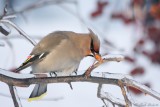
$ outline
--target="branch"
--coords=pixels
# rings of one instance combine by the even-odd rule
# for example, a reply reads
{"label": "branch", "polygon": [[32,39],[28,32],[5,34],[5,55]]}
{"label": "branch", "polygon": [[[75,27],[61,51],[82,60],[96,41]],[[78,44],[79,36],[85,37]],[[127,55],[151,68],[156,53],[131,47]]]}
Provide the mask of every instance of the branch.
{"label": "branch", "polygon": [[121,89],[123,95],[126,103],[126,107],[131,107],[132,105],[129,99],[128,98],[127,93],[125,92],[127,92],[123,83],[120,79],[119,82],[118,82]]}
{"label": "branch", "polygon": [[29,37],[31,36],[29,36],[20,28],[12,22],[8,20],[2,19],[1,21],[0,19],[0,23],[9,24],[10,25],[15,29],[24,37],[33,45],[35,46],[37,44],[34,40]]}
{"label": "branch", "polygon": [[155,98],[160,101],[160,93],[158,93],[155,91],[151,89],[146,86],[141,84],[141,83],[138,82],[125,77],[125,78],[122,79],[124,85],[133,87],[143,92],[144,93],[145,93]]}
{"label": "branch", "polygon": [[119,56],[115,55],[117,56],[112,55],[114,56],[108,55],[106,56],[108,57],[103,58],[103,61],[101,62],[97,62],[95,63],[90,67],[86,70],[85,75],[86,77],[90,76],[90,73],[96,68],[102,64],[110,61],[114,61],[119,62],[124,60],[124,57],[123,56]]}
{"label": "branch", "polygon": [[10,90],[11,95],[14,103],[15,107],[22,107],[21,102],[17,94],[17,92],[16,87],[12,86],[13,85],[8,85]]}
{"label": "branch", "polygon": [[[8,71],[1,69],[0,70],[0,81],[5,82],[7,84],[14,86],[28,86],[32,84],[37,84],[54,83],[61,83],[78,82],[88,82],[102,84],[110,84],[119,86],[119,80],[121,80],[123,85],[133,87],[138,89],[143,92],[153,97],[158,100],[160,100],[160,94],[157,92],[149,88],[144,85],[143,85],[138,82],[133,80],[129,77],[121,74],[105,74],[108,75],[104,77],[92,76],[94,77],[85,78],[85,77],[81,75],[77,76],[57,77],[56,78],[50,77],[45,77],[35,78],[35,75],[31,74],[19,74]],[[44,74],[40,74],[38,75],[42,75]]]}
{"label": "branch", "polygon": [[109,93],[107,92],[103,92],[102,89],[102,84],[99,84],[98,89],[98,90],[97,94],[98,98],[102,99],[103,102],[106,102],[103,100],[106,100],[112,104],[113,106],[114,107],[114,105],[121,106],[119,107],[124,107],[125,106],[125,102],[123,100],[116,98]]}
{"label": "branch", "polygon": [[[12,36],[8,36],[7,38],[4,36],[0,36],[0,40],[4,40],[9,39],[7,40],[14,39],[26,39],[21,36],[19,35],[21,34],[14,34],[16,35],[12,34]],[[31,39],[37,40],[41,40],[43,38],[39,36],[41,35],[29,35],[33,38]],[[0,43],[1,43],[1,42],[0,41]]]}
{"label": "branch", "polygon": [[[44,75],[46,76],[46,74],[22,74],[15,73],[1,69],[0,70],[0,81],[4,82],[9,85],[14,86],[19,86],[24,87],[28,86],[32,84],[36,84],[55,83],[62,83],[81,82],[88,82],[102,84],[110,84],[119,86],[121,89],[126,103],[126,107],[128,107],[131,105],[126,92],[125,88],[129,86],[132,87],[136,88],[145,93],[157,99],[158,100],[160,100],[160,94],[157,92],[143,85],[138,82],[133,80],[130,76],[126,75],[119,74],[105,73],[104,72],[98,73],[101,75],[97,75],[97,73],[92,73],[95,76],[91,76],[87,78],[83,75],[74,76],[60,77],[55,77],[57,78],[52,77],[44,77]],[[103,59],[103,64],[104,62],[111,61],[119,61],[123,60],[123,57],[121,56],[117,57],[109,55]],[[121,100],[108,100],[109,101],[113,104],[116,105],[122,105],[125,104],[119,101]],[[90,72],[97,67],[102,64],[102,63],[96,62],[90,68]],[[109,94],[103,94],[103,97],[100,93],[99,97],[100,96],[102,100],[111,98],[111,96],[104,96]],[[48,73],[47,75],[50,76]],[[98,90],[100,90],[99,88]],[[116,102],[117,101],[119,102]]]}
{"label": "branch", "polygon": [[[7,10],[6,6],[7,8],[7,4],[4,9],[4,13],[3,14],[0,18],[0,25],[1,23],[4,24],[6,27],[7,24],[11,26],[18,31],[20,35],[21,35],[26,39],[34,46],[37,44],[33,39],[30,39],[32,38],[28,35],[20,28],[15,24],[8,19],[11,19],[17,17],[14,15],[10,15],[6,16]],[[0,27],[0,32],[7,36],[10,32],[11,31],[8,31],[1,26]]]}

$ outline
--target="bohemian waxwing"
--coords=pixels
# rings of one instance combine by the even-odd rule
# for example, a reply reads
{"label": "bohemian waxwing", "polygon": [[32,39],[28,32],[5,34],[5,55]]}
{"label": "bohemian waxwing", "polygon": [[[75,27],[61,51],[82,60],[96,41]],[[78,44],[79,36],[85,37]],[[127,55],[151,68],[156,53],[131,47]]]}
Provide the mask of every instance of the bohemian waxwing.
{"label": "bohemian waxwing", "polygon": [[[86,56],[92,56],[99,61],[102,61],[100,54],[99,56],[100,42],[97,36],[89,29],[90,33],[88,34],[76,33],[69,31],[58,31],[51,33],[42,39],[33,49],[31,53],[27,59],[20,67],[16,69],[16,73],[23,69],[29,66],[33,67],[32,68],[32,73],[42,73],[55,72],[59,75],[56,76],[68,76],[70,75],[78,69],[81,60]],[[47,92],[47,84],[36,84],[29,98],[29,101],[38,99]]]}

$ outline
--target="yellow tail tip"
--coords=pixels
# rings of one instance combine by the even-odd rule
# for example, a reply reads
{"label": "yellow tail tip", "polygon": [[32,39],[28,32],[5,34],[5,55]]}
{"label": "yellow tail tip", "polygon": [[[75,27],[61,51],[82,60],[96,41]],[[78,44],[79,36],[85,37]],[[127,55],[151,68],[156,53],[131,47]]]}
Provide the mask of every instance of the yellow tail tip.
{"label": "yellow tail tip", "polygon": [[37,97],[29,98],[28,101],[29,102],[42,99],[47,93],[45,93]]}

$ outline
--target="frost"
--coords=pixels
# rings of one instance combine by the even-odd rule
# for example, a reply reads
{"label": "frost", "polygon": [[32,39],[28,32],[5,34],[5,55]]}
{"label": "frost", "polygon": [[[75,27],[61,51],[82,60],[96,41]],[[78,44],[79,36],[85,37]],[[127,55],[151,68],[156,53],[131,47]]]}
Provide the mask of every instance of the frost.
{"label": "frost", "polygon": [[102,72],[94,72],[93,71],[92,76],[96,76],[106,78],[119,79],[125,79],[123,78],[133,79],[131,76],[126,74],[127,75],[124,74],[116,73]]}
{"label": "frost", "polygon": [[115,97],[109,93],[107,92],[102,92],[101,95],[101,97],[106,99],[107,100],[108,100],[113,103],[120,105],[125,105],[125,101]]}
{"label": "frost", "polygon": [[0,69],[0,74],[3,75],[14,78],[20,79],[31,78],[36,77],[32,74],[23,74],[15,73],[2,69]]}
{"label": "frost", "polygon": [[107,59],[111,58],[119,58],[124,59],[124,56],[119,54],[109,54],[102,57]]}

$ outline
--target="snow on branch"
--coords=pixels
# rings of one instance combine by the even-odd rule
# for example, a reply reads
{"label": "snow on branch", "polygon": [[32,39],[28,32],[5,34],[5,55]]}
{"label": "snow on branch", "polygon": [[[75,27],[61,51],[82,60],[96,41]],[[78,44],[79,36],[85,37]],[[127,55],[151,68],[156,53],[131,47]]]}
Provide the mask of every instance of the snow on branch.
{"label": "snow on branch", "polygon": [[101,89],[103,89],[102,84],[99,84],[97,93],[97,97],[101,99],[107,107],[108,107],[106,103],[105,104],[105,100],[106,100],[112,104],[113,106],[114,107],[116,105],[121,107],[122,105],[122,107],[125,106],[125,102],[122,100],[114,97],[114,96],[107,92],[105,92]]}
{"label": "snow on branch", "polygon": [[[114,97],[108,93],[102,93],[101,88],[102,87],[98,88],[97,96],[103,100],[107,100],[108,101],[114,105],[124,105],[127,107],[131,107],[131,104],[135,104],[127,97],[129,97],[125,88],[129,86],[138,89],[143,92],[153,97],[158,100],[160,100],[160,95],[159,93],[136,81],[131,78],[130,76],[122,74],[118,74],[99,72],[99,75],[96,74],[98,73],[92,73],[92,76],[86,76],[85,74],[83,75],[72,76],[56,77],[57,78],[51,77],[45,77],[44,74],[21,74],[15,73],[1,69],[0,70],[0,81],[4,82],[10,86],[17,86],[24,87],[28,86],[32,84],[36,84],[55,83],[67,83],[71,84],[71,82],[83,82],[98,83],[99,85],[106,84],[116,85],[120,87],[125,100],[126,101],[119,100],[119,99]],[[103,59],[105,63],[105,61],[117,61],[117,59],[124,59],[121,57],[109,57]],[[99,64],[98,63],[94,63],[91,68],[94,66],[94,67]],[[16,101],[15,99],[12,101]],[[91,72],[93,70],[92,68]],[[11,97],[14,98],[14,97],[15,96]],[[18,106],[20,107],[20,105]]]}

